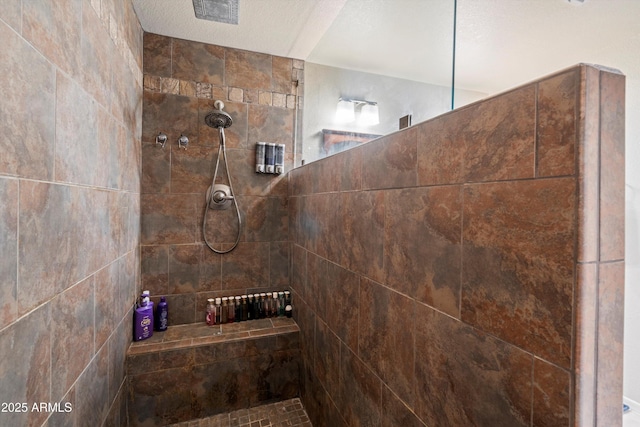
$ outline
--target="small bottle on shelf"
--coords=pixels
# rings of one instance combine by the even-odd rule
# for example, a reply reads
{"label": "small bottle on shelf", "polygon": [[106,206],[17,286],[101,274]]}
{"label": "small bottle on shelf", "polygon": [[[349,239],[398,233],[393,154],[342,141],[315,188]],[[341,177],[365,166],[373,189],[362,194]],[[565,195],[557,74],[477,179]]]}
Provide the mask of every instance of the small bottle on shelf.
{"label": "small bottle on shelf", "polygon": [[228,297],[228,312],[227,323],[233,323],[235,320],[235,310],[234,297]]}
{"label": "small bottle on shelf", "polygon": [[215,299],[215,324],[220,324],[221,322],[221,297],[220,299],[219,297]]}
{"label": "small bottle on shelf", "polygon": [[227,323],[228,319],[228,298],[226,297],[222,297],[221,302],[222,300],[221,311],[221,319],[220,323],[223,324]]}
{"label": "small bottle on shelf", "polygon": [[212,326],[216,324],[216,307],[213,298],[209,298],[207,301],[206,314],[205,319],[206,317],[206,323],[208,326]]}
{"label": "small bottle on shelf", "polygon": [[272,294],[270,291],[267,295],[266,300],[266,304],[265,317],[269,318],[272,317],[273,309],[273,303]]}
{"label": "small bottle on shelf", "polygon": [[259,307],[260,313],[259,318],[265,318],[266,316],[266,293],[260,293],[260,298]]}
{"label": "small bottle on shelf", "polygon": [[278,315],[279,317],[284,316],[285,312],[285,304],[284,291],[283,293],[282,291],[278,293],[278,307],[279,305]]}
{"label": "small bottle on shelf", "polygon": [[237,297],[236,295],[236,322],[242,322],[242,298],[239,294]]}
{"label": "small bottle on shelf", "polygon": [[247,319],[252,321],[255,317],[254,306],[254,295],[250,293],[247,297]]}
{"label": "small bottle on shelf", "polygon": [[242,295],[241,298],[241,320],[243,321],[247,321],[248,319],[248,310],[247,295]]}
{"label": "small bottle on shelf", "polygon": [[154,318],[156,323],[156,331],[166,331],[168,327],[168,305],[165,296],[162,296],[160,301],[157,306],[156,313]]}
{"label": "small bottle on shelf", "polygon": [[272,295],[272,317],[277,317],[279,312],[279,307],[278,292],[273,292]]}
{"label": "small bottle on shelf", "polygon": [[286,291],[284,292],[285,296],[285,316],[289,318],[293,317],[292,316],[292,309],[293,311],[292,303],[292,299],[290,291]]}

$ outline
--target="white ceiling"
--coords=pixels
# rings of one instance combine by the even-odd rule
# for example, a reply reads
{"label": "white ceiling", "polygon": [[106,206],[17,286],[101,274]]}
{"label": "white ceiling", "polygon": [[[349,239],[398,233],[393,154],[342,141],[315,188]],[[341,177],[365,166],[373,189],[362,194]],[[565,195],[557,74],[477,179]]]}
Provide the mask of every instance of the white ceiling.
{"label": "white ceiling", "polygon": [[[365,71],[442,85],[450,85],[453,39],[453,0],[239,0],[239,26],[196,19],[191,0],[133,0],[134,6],[145,31],[174,37],[300,59],[327,65]],[[597,63],[621,69],[629,77],[640,79],[640,0],[586,0],[582,2],[564,0],[457,0],[456,62],[456,87],[487,93],[495,93],[580,62]]]}
{"label": "white ceiling", "polygon": [[299,59],[305,59],[331,24],[340,11],[346,0],[239,0],[239,25],[196,19],[192,0],[133,0],[135,10],[145,31],[173,37]]}
{"label": "white ceiling", "polygon": [[533,80],[541,76],[578,63],[595,63],[619,69],[629,77],[640,79],[640,0],[584,0],[583,4],[564,0],[459,0],[457,65],[456,78],[464,87],[475,88],[488,93],[499,91]]}

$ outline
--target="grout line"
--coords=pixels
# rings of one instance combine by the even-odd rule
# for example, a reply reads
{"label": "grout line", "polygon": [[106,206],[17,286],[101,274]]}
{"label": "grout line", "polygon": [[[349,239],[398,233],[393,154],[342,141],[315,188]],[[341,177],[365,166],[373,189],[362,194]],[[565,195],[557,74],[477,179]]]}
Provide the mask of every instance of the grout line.
{"label": "grout line", "polygon": [[[96,344],[97,336],[96,305],[97,305],[96,287],[97,283],[96,282],[96,276],[97,272],[95,272],[90,279],[91,281],[91,292],[92,294],[91,298],[92,302],[93,320],[93,329],[92,327],[93,335],[93,342],[92,344],[94,356],[97,352]],[[109,340],[108,337],[103,344],[107,344]],[[110,304],[113,302],[111,301],[108,303]]]}
{"label": "grout line", "polygon": [[530,401],[530,425],[533,426],[534,424],[535,397],[534,390],[535,392],[535,355],[532,355],[531,360],[531,378]]}
{"label": "grout line", "polygon": [[[16,214],[16,269],[15,300],[15,317],[14,322],[18,320],[20,316],[20,267],[20,246],[21,242],[20,235],[20,214],[21,210],[20,201],[21,190],[22,192],[21,179],[16,179],[17,187]],[[0,327],[0,332],[2,329]]]}

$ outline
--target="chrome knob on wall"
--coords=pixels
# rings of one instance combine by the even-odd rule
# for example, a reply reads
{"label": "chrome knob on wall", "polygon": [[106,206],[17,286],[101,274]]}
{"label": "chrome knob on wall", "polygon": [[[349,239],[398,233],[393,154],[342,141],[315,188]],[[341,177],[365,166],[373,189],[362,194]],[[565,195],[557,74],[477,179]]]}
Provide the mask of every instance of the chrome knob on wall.
{"label": "chrome knob on wall", "polygon": [[156,136],[156,141],[155,139],[156,145],[160,144],[163,149],[165,145],[167,140],[167,135],[161,132]]}
{"label": "chrome knob on wall", "polygon": [[189,141],[188,137],[182,134],[178,140],[179,149],[180,148],[184,148],[186,151]]}

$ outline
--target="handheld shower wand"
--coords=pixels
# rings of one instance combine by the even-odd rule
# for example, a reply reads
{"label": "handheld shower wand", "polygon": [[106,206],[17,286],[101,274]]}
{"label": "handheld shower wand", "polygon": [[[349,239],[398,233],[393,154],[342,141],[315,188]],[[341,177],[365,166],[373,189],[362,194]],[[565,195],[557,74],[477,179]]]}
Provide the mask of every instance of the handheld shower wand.
{"label": "handheld shower wand", "polygon": [[[230,115],[223,111],[224,105],[222,101],[216,100],[213,106],[218,109],[209,113],[205,118],[205,123],[209,126],[219,130],[220,145],[219,146],[212,183],[206,194],[206,203],[203,221],[203,235],[206,245],[214,252],[220,254],[224,254],[232,251],[238,244],[240,239],[242,224],[240,212],[235,194],[233,190],[227,159],[224,129],[232,126],[232,119]],[[208,212],[210,210],[222,210],[227,209],[234,203],[238,222],[238,229],[235,242],[231,248],[223,250],[214,248],[208,240],[206,231]],[[218,172],[221,152],[223,156],[225,168],[229,185],[220,184],[216,184],[216,180]]]}

